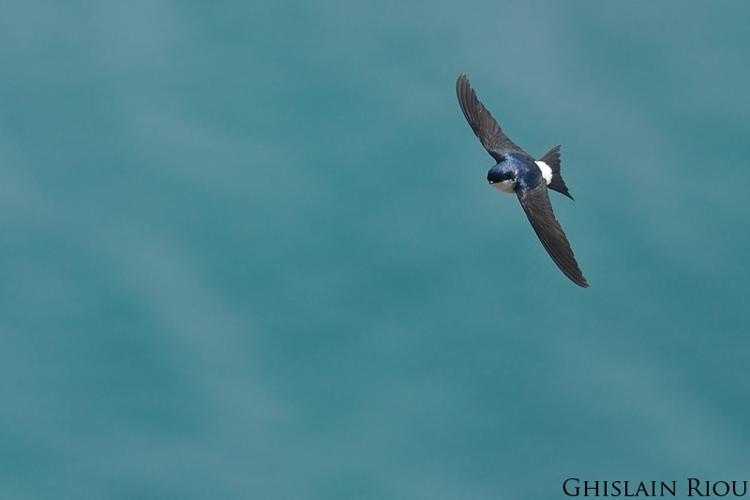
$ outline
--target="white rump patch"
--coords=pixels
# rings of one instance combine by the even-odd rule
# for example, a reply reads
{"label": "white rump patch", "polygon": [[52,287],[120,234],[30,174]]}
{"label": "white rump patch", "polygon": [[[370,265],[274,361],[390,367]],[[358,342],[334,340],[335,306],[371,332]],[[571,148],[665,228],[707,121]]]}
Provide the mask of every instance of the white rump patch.
{"label": "white rump patch", "polygon": [[540,169],[543,177],[548,185],[549,185],[552,179],[553,173],[551,168],[545,162],[541,161],[537,161],[535,162]]}
{"label": "white rump patch", "polygon": [[513,188],[514,190],[515,185],[514,181],[510,180],[506,180],[498,183],[490,184],[495,188],[507,193],[513,193]]}

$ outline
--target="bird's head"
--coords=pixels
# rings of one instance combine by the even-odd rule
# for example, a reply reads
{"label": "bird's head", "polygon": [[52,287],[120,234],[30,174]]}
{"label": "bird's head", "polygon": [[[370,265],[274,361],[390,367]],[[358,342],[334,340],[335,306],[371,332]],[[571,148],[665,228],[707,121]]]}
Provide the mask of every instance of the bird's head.
{"label": "bird's head", "polygon": [[516,175],[514,171],[510,169],[501,167],[500,165],[495,165],[488,171],[487,178],[490,185],[498,189],[507,193],[512,193],[516,185]]}

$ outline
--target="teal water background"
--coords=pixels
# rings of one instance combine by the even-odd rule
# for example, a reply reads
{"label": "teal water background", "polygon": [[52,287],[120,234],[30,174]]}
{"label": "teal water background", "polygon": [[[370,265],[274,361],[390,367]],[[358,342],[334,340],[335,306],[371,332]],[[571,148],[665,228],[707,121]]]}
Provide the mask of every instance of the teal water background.
{"label": "teal water background", "polygon": [[[743,2],[472,2],[376,2],[5,2],[0,17],[0,398],[0,498],[15,499],[547,499],[562,498],[562,479],[750,479],[749,292],[750,4]],[[576,202],[552,193],[554,206],[592,288],[577,289],[555,268],[532,232],[515,199],[487,187],[485,174],[492,162],[470,131],[456,103],[453,84],[463,71],[513,140],[535,155],[562,143],[563,171]]]}

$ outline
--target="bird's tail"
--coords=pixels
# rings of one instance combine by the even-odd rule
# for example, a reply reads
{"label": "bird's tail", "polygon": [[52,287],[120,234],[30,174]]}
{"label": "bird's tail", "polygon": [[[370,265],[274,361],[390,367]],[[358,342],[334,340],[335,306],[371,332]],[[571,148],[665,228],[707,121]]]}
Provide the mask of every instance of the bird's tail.
{"label": "bird's tail", "polygon": [[552,178],[547,188],[557,191],[573,200],[573,198],[570,194],[561,174],[560,145],[557,145],[547,152],[539,161],[546,163],[552,171]]}

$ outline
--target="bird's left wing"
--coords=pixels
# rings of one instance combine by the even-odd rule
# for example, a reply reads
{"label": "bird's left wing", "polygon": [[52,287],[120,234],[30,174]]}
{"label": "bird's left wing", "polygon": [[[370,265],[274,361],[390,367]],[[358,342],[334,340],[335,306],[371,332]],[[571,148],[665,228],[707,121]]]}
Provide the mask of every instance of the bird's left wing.
{"label": "bird's left wing", "polygon": [[547,252],[561,271],[577,285],[585,288],[589,286],[578,265],[566,236],[554,215],[548,194],[547,186],[541,181],[536,188],[528,190],[518,190],[517,195],[530,223]]}
{"label": "bird's left wing", "polygon": [[525,152],[511,141],[503,132],[498,123],[477,97],[475,92],[472,88],[468,79],[465,74],[460,74],[456,84],[456,91],[459,104],[466,119],[477,137],[488,152],[499,163],[508,152]]}

